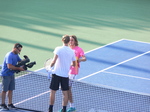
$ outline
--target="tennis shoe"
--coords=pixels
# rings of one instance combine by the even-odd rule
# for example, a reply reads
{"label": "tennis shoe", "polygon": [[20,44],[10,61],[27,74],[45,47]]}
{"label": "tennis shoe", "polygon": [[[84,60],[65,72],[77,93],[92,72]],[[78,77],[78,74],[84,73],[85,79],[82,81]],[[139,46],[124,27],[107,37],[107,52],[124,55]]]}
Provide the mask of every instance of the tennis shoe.
{"label": "tennis shoe", "polygon": [[1,104],[0,106],[2,110],[9,110],[9,108],[5,105],[7,104]]}
{"label": "tennis shoe", "polygon": [[59,112],[64,112],[63,109],[60,109]]}
{"label": "tennis shoe", "polygon": [[61,109],[57,112],[63,112],[63,109]]}
{"label": "tennis shoe", "polygon": [[77,110],[75,108],[71,107],[66,111],[69,112],[75,112]]}
{"label": "tennis shoe", "polygon": [[8,108],[11,109],[16,109],[16,107],[12,104],[8,104]]}

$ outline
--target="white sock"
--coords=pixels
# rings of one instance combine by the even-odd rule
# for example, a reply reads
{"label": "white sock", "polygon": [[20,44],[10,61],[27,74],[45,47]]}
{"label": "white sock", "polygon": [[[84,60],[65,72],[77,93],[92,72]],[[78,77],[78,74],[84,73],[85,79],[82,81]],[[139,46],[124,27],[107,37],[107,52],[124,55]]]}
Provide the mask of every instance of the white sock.
{"label": "white sock", "polygon": [[73,107],[74,109],[74,104],[72,103],[70,103],[70,107]]}

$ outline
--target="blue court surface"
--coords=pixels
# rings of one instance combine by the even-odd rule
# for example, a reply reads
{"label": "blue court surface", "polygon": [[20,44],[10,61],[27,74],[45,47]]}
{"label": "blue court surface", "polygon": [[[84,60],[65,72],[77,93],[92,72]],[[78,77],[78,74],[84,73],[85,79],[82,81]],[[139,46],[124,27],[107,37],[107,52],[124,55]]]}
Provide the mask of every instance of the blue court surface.
{"label": "blue court surface", "polygon": [[150,95],[150,61],[149,63],[150,57],[150,44],[148,43],[139,42],[135,41],[127,40],[121,40],[105,46],[94,50],[89,52],[86,54],[87,58],[87,62],[81,64],[80,76],[79,74],[78,79],[78,80],[94,84],[102,85],[114,88],[128,91]]}
{"label": "blue court surface", "polygon": [[[108,86],[109,87],[132,92],[141,93],[145,94],[150,95],[150,61],[149,63],[150,57],[150,43],[149,43],[148,43],[123,39],[107,45],[99,48],[97,48],[86,53],[87,60],[86,62],[82,62],[81,65],[79,74],[76,78],[80,81],[92,84]],[[39,70],[37,71],[39,72],[45,73],[47,72],[43,69]]]}
{"label": "blue court surface", "polygon": [[[136,41],[123,39],[109,44],[102,47],[97,48],[86,53],[87,61],[81,63],[81,66],[79,74],[76,78],[77,81],[82,82],[86,84],[96,85],[97,86],[109,88],[116,90],[128,92],[130,94],[132,94],[136,93],[137,94],[133,96],[142,95],[146,95],[146,97],[144,96],[143,98],[145,102],[149,102],[147,99],[150,95],[150,43]],[[45,88],[45,90],[39,90],[38,94],[37,91],[33,91],[32,95],[29,96],[25,96],[25,98],[20,98],[18,99],[19,103],[17,101],[15,105],[23,103],[22,102],[30,103],[32,102],[37,106],[35,101],[31,101],[31,99],[35,100],[38,96],[42,96],[39,101],[43,100],[43,104],[49,105],[48,104],[48,102],[42,99],[47,99],[43,96],[47,94],[49,98],[49,88],[46,86],[50,84],[47,81],[46,84],[42,83],[43,85],[39,88]],[[29,79],[18,78],[18,80],[21,80],[19,84],[19,91],[23,92],[23,94],[28,94],[28,91],[32,91],[30,89],[35,87],[32,83],[38,83],[41,79],[42,76],[37,76],[37,80],[31,80],[31,75]],[[20,87],[21,86],[25,86],[21,83],[27,80],[29,85],[34,87],[29,88],[29,90],[20,90],[24,87]],[[113,112],[104,110],[95,111],[91,108],[89,108],[87,112]],[[142,112],[149,112],[147,109],[149,106],[144,104],[143,110],[147,110]],[[43,73],[47,73],[45,69],[41,69],[36,71],[37,72]],[[100,108],[105,108],[105,107],[110,101],[109,102],[105,101],[106,105]],[[107,106],[108,110],[112,110],[113,106],[109,108]],[[107,99],[109,96],[110,92],[107,92]],[[143,101],[142,103],[139,99],[139,105],[142,105]],[[114,98],[118,99],[119,95],[117,98],[114,94]],[[77,95],[76,99],[81,99]],[[119,109],[120,107],[114,107],[114,110],[117,108]],[[117,101],[114,102],[119,104],[121,104]],[[109,91],[107,90],[103,90],[103,89],[100,91]],[[142,110],[141,106],[138,110]],[[128,106],[128,108],[132,109],[133,108]],[[135,112],[140,112],[142,111],[132,111]],[[91,95],[96,93],[95,89],[95,93],[91,93]],[[36,94],[34,98],[33,94]],[[126,93],[124,97],[127,97]],[[86,104],[88,98],[86,98]],[[131,99],[133,98],[132,95],[131,95]],[[42,80],[47,80],[46,78]],[[124,112],[129,112],[128,110]],[[79,87],[79,89],[83,89],[81,88]],[[84,88],[87,89],[88,92],[88,88]],[[112,99],[112,97],[108,100]],[[105,97],[105,95],[102,96]],[[82,111],[77,111],[80,112]]]}

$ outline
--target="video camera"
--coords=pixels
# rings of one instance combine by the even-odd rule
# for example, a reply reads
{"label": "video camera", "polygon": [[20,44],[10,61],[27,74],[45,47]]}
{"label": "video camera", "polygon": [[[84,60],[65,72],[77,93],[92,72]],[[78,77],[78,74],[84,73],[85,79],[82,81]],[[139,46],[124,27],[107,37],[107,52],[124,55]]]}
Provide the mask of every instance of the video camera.
{"label": "video camera", "polygon": [[[34,64],[35,66],[36,62],[34,61],[35,62],[30,62],[30,58],[29,60],[28,56],[24,55],[24,59],[17,63],[16,67],[20,67],[23,66],[23,69],[26,70],[28,69],[26,68],[32,68]],[[21,71],[17,70],[15,72],[17,73]],[[29,62],[31,63],[28,63]]]}

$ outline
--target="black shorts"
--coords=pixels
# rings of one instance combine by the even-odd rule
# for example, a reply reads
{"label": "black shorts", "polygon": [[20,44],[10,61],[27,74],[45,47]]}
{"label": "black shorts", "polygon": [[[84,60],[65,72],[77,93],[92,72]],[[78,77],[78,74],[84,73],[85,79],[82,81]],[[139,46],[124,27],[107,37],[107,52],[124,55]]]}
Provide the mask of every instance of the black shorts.
{"label": "black shorts", "polygon": [[55,75],[57,74],[52,74],[52,79],[50,85],[50,89],[55,90],[55,91],[59,89],[59,85],[61,85],[62,92],[63,91],[65,91],[69,90],[69,77],[62,77]]}

